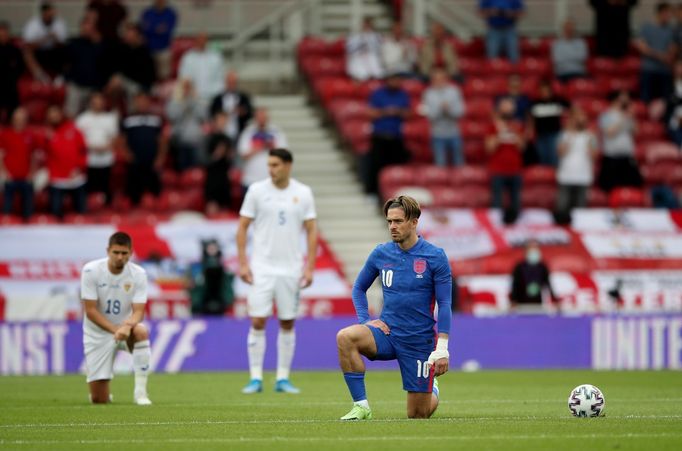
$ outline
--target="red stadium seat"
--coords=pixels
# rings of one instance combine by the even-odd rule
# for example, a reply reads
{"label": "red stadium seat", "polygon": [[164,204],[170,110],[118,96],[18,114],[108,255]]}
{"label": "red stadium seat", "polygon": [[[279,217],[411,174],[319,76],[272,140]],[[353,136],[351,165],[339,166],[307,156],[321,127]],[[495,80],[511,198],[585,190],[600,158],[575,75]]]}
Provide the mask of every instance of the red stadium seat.
{"label": "red stadium seat", "polygon": [[546,58],[523,57],[519,63],[519,72],[524,78],[527,77],[548,78],[552,72],[551,62]]}
{"label": "red stadium seat", "polygon": [[648,204],[644,191],[640,189],[628,187],[615,188],[609,195],[608,201],[610,208],[616,208],[644,207]]}
{"label": "red stadium seat", "polygon": [[625,78],[613,76],[609,76],[596,79],[600,91],[606,94],[612,91],[616,91],[625,90],[631,93],[637,92],[639,87],[639,80],[637,76],[630,76]]}
{"label": "red stadium seat", "polygon": [[593,119],[597,117],[608,108],[609,104],[605,99],[586,97],[580,98],[573,98],[574,103],[580,107],[587,114],[589,118]]}
{"label": "red stadium seat", "polygon": [[655,141],[651,142],[643,143],[644,151],[644,155],[647,162],[653,164],[661,162],[677,163],[681,159],[679,147],[672,143],[667,141]]}
{"label": "red stadium seat", "polygon": [[599,98],[604,94],[600,92],[599,87],[596,81],[589,79],[576,79],[569,82],[566,91],[567,96],[572,99],[579,98]]}
{"label": "red stadium seat", "polygon": [[[337,99],[349,99],[358,97],[358,85],[349,79],[344,77],[322,77],[313,81],[313,89],[320,98],[325,106],[328,106],[331,101]],[[361,100],[366,100],[366,98]]]}
{"label": "red stadium seat", "polygon": [[489,174],[485,167],[466,165],[464,166],[456,167],[450,169],[450,183],[452,187],[471,186],[479,185],[487,187],[489,180]]}
{"label": "red stadium seat", "polygon": [[504,94],[507,90],[507,81],[505,77],[484,78],[468,77],[463,86],[463,93],[465,98],[478,97],[492,97]]}
{"label": "red stadium seat", "polygon": [[58,224],[60,220],[54,216],[47,214],[38,214],[33,216],[28,220],[29,224]]}
{"label": "red stadium seat", "polygon": [[667,136],[665,128],[663,124],[659,122],[655,121],[640,121],[637,126],[637,132],[635,138],[638,141],[648,141],[665,140]]}
{"label": "red stadium seat", "polygon": [[477,37],[466,41],[452,38],[452,41],[458,55],[462,57],[476,57],[480,58],[485,55],[485,45],[483,39],[479,37]]}
{"label": "red stadium seat", "polygon": [[379,180],[380,185],[411,185],[415,183],[415,170],[412,166],[404,165],[393,165],[384,168],[380,173]]}
{"label": "red stadium seat", "polygon": [[433,164],[433,157],[432,153],[431,144],[429,141],[424,141],[420,139],[415,140],[405,139],[405,146],[411,154],[413,163],[418,163]]}
{"label": "red stadium seat", "polygon": [[454,188],[446,187],[432,187],[430,190],[433,196],[433,207],[463,207],[466,202],[465,196],[462,191]]}
{"label": "red stadium seat", "polygon": [[106,201],[106,196],[102,193],[92,193],[87,196],[87,213],[94,213],[99,211],[103,209],[105,205]]}
{"label": "red stadium seat", "polygon": [[534,165],[523,170],[523,182],[524,186],[536,186],[540,185],[545,186],[556,186],[556,172],[553,167],[538,165]]}
{"label": "red stadium seat", "polygon": [[18,83],[19,98],[21,103],[25,103],[31,100],[41,100],[49,103],[51,100],[53,89],[51,84],[41,82],[32,78],[21,78]]}
{"label": "red stadium seat", "polygon": [[410,120],[404,123],[402,129],[403,135],[406,140],[415,140],[428,141],[430,137],[430,125],[428,121],[420,118],[421,119]]}
{"label": "red stadium seat", "polygon": [[487,159],[484,142],[483,138],[474,139],[468,138],[464,143],[464,152],[465,160],[466,164],[471,165],[479,165],[485,163]]}
{"label": "red stadium seat", "polygon": [[591,58],[588,62],[589,71],[595,76],[604,75],[609,75],[618,74],[619,72],[623,73],[619,69],[619,61],[615,59],[611,58],[601,57],[594,57],[596,58]]}
{"label": "red stadium seat", "polygon": [[342,77],[346,75],[346,66],[345,59],[341,58],[334,58],[311,56],[302,60],[301,65],[303,71],[310,79],[314,80],[320,77]]}
{"label": "red stadium seat", "polygon": [[549,59],[551,48],[551,38],[534,38],[522,37],[520,44],[521,55],[524,57],[533,57],[541,59]]}
{"label": "red stadium seat", "polygon": [[23,223],[23,219],[20,216],[11,214],[0,214],[0,225],[19,225]]}
{"label": "red stadium seat", "polygon": [[498,58],[492,59],[486,59],[484,64],[481,67],[482,71],[479,75],[483,76],[487,76],[491,74],[500,75],[505,77],[518,72],[516,65],[510,62],[506,59]]}
{"label": "red stadium seat", "polygon": [[467,99],[466,104],[466,117],[473,119],[479,119],[490,120],[494,111],[494,107],[493,100],[487,97],[477,98]]}
{"label": "red stadium seat", "polygon": [[178,175],[174,170],[166,169],[161,173],[161,184],[164,189],[171,188],[175,188],[178,184]]}
{"label": "red stadium seat", "polygon": [[521,203],[524,208],[533,208],[554,209],[556,202],[556,195],[557,191],[555,187],[544,185],[545,186],[535,185],[537,186],[524,187],[521,194]]}
{"label": "red stadium seat", "polygon": [[64,216],[63,222],[66,224],[72,224],[76,225],[87,224],[93,224],[97,222],[95,216],[88,214],[87,215],[75,213],[69,213]]}
{"label": "red stadium seat", "polygon": [[360,120],[369,121],[369,109],[367,101],[361,100],[338,99],[336,100],[332,100],[328,109],[334,121],[338,124],[342,123],[348,120]]}
{"label": "red stadium seat", "polygon": [[449,184],[450,172],[448,168],[431,165],[427,165],[421,167],[418,171],[415,178],[417,184],[429,187],[440,186],[448,186]]}
{"label": "red stadium seat", "polygon": [[34,99],[23,103],[22,106],[26,108],[29,117],[29,121],[33,124],[45,124],[46,113],[49,106],[49,101],[45,100],[38,99]]}
{"label": "red stadium seat", "polygon": [[206,171],[202,168],[190,168],[181,173],[179,179],[179,183],[181,188],[186,189],[199,188],[203,188],[206,178]]}
{"label": "red stadium seat", "polygon": [[469,139],[476,139],[481,140],[485,138],[489,126],[487,122],[483,122],[475,120],[471,120],[463,119],[459,124],[462,137],[465,141]]}
{"label": "red stadium seat", "polygon": [[646,186],[653,186],[666,183],[669,179],[669,173],[676,167],[667,162],[663,161],[664,162],[648,164],[640,167],[640,171]]}
{"label": "red stadium seat", "polygon": [[402,81],[402,87],[408,94],[412,98],[416,97],[421,99],[421,96],[426,87],[424,83],[419,80],[413,79],[407,79]]}
{"label": "red stadium seat", "polygon": [[594,208],[599,208],[608,206],[608,196],[601,190],[597,188],[590,188],[587,195],[587,206]]}

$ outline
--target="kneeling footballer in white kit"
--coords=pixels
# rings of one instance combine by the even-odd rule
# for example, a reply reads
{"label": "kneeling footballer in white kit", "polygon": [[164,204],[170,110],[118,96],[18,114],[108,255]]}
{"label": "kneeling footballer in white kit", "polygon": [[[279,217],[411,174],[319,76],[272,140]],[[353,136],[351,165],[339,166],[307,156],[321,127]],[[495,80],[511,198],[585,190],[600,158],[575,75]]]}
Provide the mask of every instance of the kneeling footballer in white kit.
{"label": "kneeling footballer in white kit", "polygon": [[124,350],[132,353],[135,379],[134,400],[137,405],[151,405],[147,392],[147,381],[150,370],[151,351],[148,330],[142,323],[147,296],[147,277],[144,269],[129,261],[132,251],[132,240],[126,233],[116,232],[110,237],[107,250],[108,257],[89,262],[83,268],[81,276],[81,296],[84,306],[83,331],[83,339],[87,376],[91,402],[96,403],[106,403],[110,401],[109,382],[113,377],[113,369],[115,357],[118,350]]}

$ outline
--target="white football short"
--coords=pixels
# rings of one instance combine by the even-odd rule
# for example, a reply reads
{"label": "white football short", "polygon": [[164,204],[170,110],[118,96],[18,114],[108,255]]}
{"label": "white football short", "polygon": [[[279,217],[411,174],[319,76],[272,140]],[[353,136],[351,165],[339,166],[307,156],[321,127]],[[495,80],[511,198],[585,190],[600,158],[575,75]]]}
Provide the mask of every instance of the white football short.
{"label": "white football short", "polygon": [[247,301],[248,313],[250,317],[270,317],[273,313],[273,299],[277,309],[277,315],[280,320],[288,320],[295,319],[297,315],[299,303],[300,279],[297,277],[274,275],[254,275],[254,281],[247,296]]}
{"label": "white football short", "polygon": [[90,338],[88,343],[84,344],[87,383],[98,380],[109,380],[113,378],[113,370],[115,357],[118,350],[132,352],[125,341],[120,342],[116,342],[112,335],[96,340]]}

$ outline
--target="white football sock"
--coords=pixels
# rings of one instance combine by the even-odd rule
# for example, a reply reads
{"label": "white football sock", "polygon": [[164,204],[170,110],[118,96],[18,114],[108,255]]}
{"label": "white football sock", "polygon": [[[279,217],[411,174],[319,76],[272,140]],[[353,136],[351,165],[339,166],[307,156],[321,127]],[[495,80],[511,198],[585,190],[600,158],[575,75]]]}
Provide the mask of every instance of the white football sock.
{"label": "white football sock", "polygon": [[132,353],[133,359],[133,367],[135,378],[135,396],[142,395],[147,396],[147,382],[150,371],[150,363],[151,357],[150,340],[135,342]]}
{"label": "white football sock", "polygon": [[354,405],[356,405],[369,409],[369,404],[367,399],[365,399],[363,400],[354,402]]}
{"label": "white football sock", "polygon": [[251,326],[247,338],[247,351],[249,363],[250,375],[251,379],[263,380],[263,367],[266,345],[266,339],[265,330],[256,330]]}
{"label": "white football sock", "polygon": [[295,349],[296,340],[295,331],[294,329],[288,330],[284,330],[280,329],[279,331],[277,343],[278,349],[278,355],[277,360],[278,360],[276,380],[289,379],[290,371]]}

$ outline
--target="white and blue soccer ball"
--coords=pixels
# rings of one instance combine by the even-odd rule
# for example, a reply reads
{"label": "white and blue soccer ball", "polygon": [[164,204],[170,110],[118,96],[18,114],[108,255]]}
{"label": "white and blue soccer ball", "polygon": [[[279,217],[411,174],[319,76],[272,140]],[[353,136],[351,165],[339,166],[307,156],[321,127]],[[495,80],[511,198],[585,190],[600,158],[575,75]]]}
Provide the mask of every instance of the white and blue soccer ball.
{"label": "white and blue soccer ball", "polygon": [[568,399],[568,407],[573,416],[578,417],[598,417],[604,415],[605,403],[605,398],[601,390],[594,386],[589,384],[583,384],[572,390]]}

